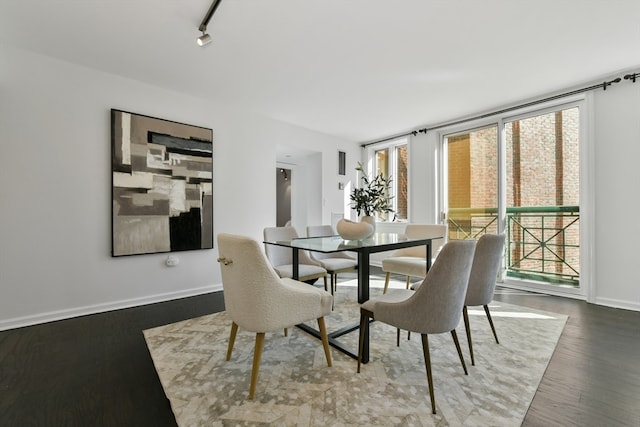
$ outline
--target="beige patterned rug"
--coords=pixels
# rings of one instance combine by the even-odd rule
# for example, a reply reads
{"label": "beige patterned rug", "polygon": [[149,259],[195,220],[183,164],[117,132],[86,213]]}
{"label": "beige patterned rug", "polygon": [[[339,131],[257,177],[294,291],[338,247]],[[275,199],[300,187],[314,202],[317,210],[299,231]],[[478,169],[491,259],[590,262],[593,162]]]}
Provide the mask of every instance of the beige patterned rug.
{"label": "beige patterned rug", "polygon": [[[470,309],[476,365],[471,365],[462,322],[457,331],[470,374],[465,377],[450,334],[435,335],[429,337],[437,410],[437,415],[431,414],[426,376],[419,334],[413,334],[409,342],[404,332],[399,349],[395,344],[395,329],[376,321],[371,327],[371,361],[356,375],[356,361],[332,348],[333,367],[327,367],[320,341],[297,328],[290,329],[288,338],[281,331],[267,334],[255,399],[247,400],[255,334],[239,331],[232,358],[228,363],[225,358],[230,322],[225,312],[192,319],[144,331],[144,335],[158,374],[179,426],[427,426],[520,426],[566,322],[566,316],[495,302],[490,307],[500,342],[496,345],[482,307]],[[357,321],[359,315],[354,283],[339,284],[334,313],[326,319],[329,331]],[[357,331],[339,339],[356,349]],[[381,283],[372,282],[372,296],[380,293]]]}

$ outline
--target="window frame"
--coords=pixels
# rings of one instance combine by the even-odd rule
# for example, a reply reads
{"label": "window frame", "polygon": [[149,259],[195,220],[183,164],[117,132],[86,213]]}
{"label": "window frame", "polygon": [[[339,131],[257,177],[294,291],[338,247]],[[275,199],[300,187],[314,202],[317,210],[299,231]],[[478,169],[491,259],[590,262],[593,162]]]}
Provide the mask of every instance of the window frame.
{"label": "window frame", "polygon": [[[409,222],[409,216],[411,199],[410,186],[410,171],[411,167],[410,140],[408,136],[395,138],[386,142],[372,145],[367,149],[366,156],[366,171],[370,177],[375,176],[378,170],[377,155],[379,151],[387,150],[389,174],[392,178],[392,184],[390,190],[391,201],[394,212],[385,219],[377,217],[378,222],[393,223],[405,223]],[[398,201],[398,170],[397,147],[406,146],[407,154],[407,181],[406,186],[407,218],[399,219],[396,217]]]}
{"label": "window frame", "polygon": [[595,272],[593,270],[593,241],[595,234],[594,217],[595,207],[594,159],[592,103],[592,94],[587,93],[531,106],[479,119],[440,128],[437,133],[439,152],[438,158],[439,196],[437,202],[440,207],[439,217],[443,219],[447,209],[446,203],[447,197],[446,191],[443,187],[446,182],[447,173],[446,142],[447,138],[477,129],[497,125],[498,131],[499,193],[498,198],[499,217],[498,230],[504,233],[506,213],[506,192],[504,185],[506,178],[506,142],[505,127],[507,123],[578,106],[580,113],[580,122],[579,126],[580,144],[579,162],[580,188],[579,202],[580,210],[580,289],[564,288],[533,281],[505,279],[502,286],[581,299],[591,300],[593,293],[593,280]]}

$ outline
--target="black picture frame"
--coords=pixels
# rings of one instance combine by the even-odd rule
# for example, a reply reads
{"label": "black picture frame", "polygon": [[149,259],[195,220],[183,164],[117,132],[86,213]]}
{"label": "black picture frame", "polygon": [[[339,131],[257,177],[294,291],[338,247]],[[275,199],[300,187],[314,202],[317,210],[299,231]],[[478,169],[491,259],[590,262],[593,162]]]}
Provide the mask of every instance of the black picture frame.
{"label": "black picture frame", "polygon": [[346,175],[346,152],[340,151],[338,151],[338,175],[342,175],[342,176]]}

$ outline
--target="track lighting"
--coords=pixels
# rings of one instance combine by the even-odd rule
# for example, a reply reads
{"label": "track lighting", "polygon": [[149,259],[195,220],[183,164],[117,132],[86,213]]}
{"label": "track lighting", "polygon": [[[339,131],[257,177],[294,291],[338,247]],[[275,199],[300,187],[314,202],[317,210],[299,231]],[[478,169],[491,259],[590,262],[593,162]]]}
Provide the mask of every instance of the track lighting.
{"label": "track lighting", "polygon": [[212,4],[204,17],[198,28],[203,34],[199,37],[198,37],[196,41],[199,46],[205,46],[210,43],[212,39],[210,35],[206,33],[208,24],[216,10],[221,0],[213,0]]}
{"label": "track lighting", "polygon": [[197,38],[197,44],[200,46],[204,46],[210,43],[212,40],[211,36],[203,31],[202,35],[201,36]]}

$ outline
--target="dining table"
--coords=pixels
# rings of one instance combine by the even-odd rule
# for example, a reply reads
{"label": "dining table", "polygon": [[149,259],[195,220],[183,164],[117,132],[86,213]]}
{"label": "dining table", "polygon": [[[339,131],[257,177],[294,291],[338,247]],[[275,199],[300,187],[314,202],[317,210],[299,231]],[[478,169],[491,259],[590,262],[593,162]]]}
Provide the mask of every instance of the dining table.
{"label": "dining table", "polygon": [[[391,251],[403,248],[418,246],[425,246],[425,251],[427,270],[430,268],[432,255],[432,240],[440,239],[445,236],[437,236],[426,238],[409,237],[402,233],[384,232],[376,232],[369,237],[361,240],[345,240],[338,235],[330,236],[296,238],[289,240],[266,241],[262,243],[290,248],[292,251],[293,279],[299,279],[299,250],[327,253],[346,251],[356,253],[358,262],[357,275],[357,300],[360,305],[370,299],[370,254]],[[359,329],[359,322],[339,329],[328,334],[329,344],[343,353],[357,360],[358,356],[358,350],[353,350],[339,341],[338,337]],[[369,363],[369,323],[365,325],[362,363]],[[299,328],[320,339],[320,332],[306,324],[299,324]]]}

